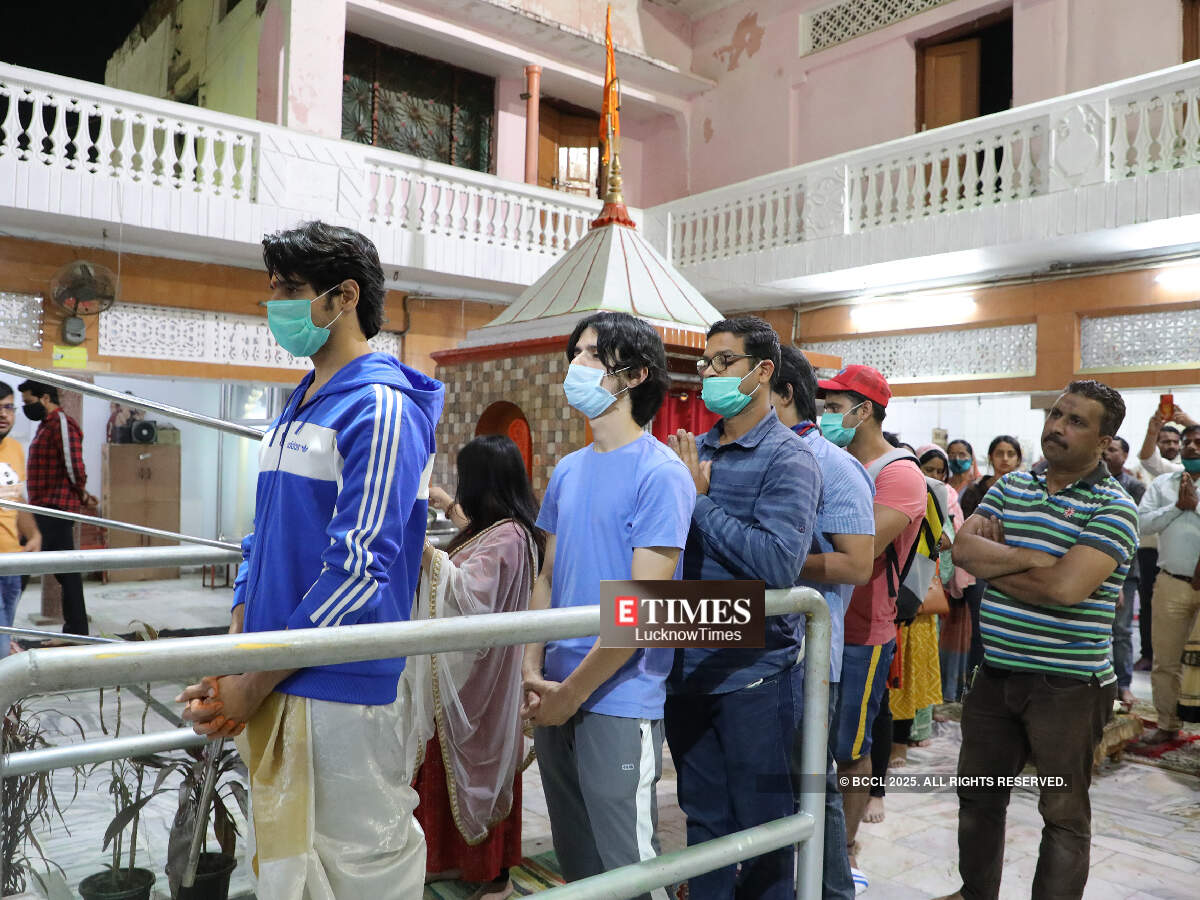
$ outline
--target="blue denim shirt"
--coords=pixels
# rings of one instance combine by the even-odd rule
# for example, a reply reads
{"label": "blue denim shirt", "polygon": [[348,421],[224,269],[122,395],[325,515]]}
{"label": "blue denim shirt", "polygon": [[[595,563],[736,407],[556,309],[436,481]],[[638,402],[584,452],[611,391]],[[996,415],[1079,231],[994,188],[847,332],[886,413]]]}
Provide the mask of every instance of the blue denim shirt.
{"label": "blue denim shirt", "polygon": [[[696,441],[700,459],[713,461],[709,493],[698,497],[684,554],[684,578],[707,580],[751,579],[764,581],[768,589],[794,586],[812,542],[823,480],[813,451],[771,411],[757,426],[735,441],[722,445],[723,419]],[[668,693],[714,694],[735,691],[789,669],[797,661],[803,639],[802,625],[785,616],[767,619],[765,648],[678,649],[668,685]]]}

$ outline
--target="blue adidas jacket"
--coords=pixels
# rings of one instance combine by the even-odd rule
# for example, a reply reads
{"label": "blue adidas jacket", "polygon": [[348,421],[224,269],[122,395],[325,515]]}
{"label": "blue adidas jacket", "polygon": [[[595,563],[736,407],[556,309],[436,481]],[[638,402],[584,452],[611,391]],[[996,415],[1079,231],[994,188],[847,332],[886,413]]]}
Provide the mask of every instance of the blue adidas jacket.
{"label": "blue adidas jacket", "polygon": [[[245,603],[244,631],[253,632],[408,620],[418,582],[426,527],[428,488],[435,450],[434,431],[443,406],[444,386],[386,354],[373,353],[348,363],[304,405],[300,403],[314,375],[310,371],[292,393],[284,411],[261,441],[254,530],[242,543],[244,560],[238,573],[233,607]],[[277,691],[315,699],[373,705],[394,702],[404,657],[301,669],[278,686]]]}

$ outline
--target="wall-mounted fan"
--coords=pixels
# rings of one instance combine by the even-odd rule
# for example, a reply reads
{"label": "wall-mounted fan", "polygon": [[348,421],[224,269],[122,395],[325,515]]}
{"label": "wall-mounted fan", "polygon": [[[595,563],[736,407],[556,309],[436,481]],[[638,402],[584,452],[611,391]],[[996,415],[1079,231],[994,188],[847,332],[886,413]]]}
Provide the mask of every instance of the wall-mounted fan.
{"label": "wall-mounted fan", "polygon": [[109,268],[83,260],[76,260],[64,266],[55,273],[50,284],[50,299],[67,314],[62,327],[62,338],[65,343],[75,345],[82,344],[86,337],[86,324],[81,316],[96,315],[110,308],[116,300],[117,277]]}

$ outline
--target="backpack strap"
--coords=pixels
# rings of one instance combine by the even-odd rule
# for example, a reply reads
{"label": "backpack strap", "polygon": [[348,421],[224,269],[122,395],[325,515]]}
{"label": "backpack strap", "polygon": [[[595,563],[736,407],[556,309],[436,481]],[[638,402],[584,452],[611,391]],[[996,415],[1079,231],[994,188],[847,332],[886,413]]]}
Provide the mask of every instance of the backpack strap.
{"label": "backpack strap", "polygon": [[919,462],[915,456],[904,448],[895,448],[873,461],[867,469],[872,481],[876,481],[880,473],[887,465],[902,459],[910,459],[919,467]]}
{"label": "backpack strap", "polygon": [[[886,558],[884,567],[887,579],[888,593],[891,598],[899,597],[899,588],[911,564],[912,552],[902,567],[894,541],[888,543],[885,552]],[[911,460],[919,468],[919,460],[905,448],[895,448],[873,461],[867,470],[874,483],[884,468],[894,462],[906,459]],[[925,527],[923,516],[921,525]],[[913,550],[918,542],[914,541]]]}

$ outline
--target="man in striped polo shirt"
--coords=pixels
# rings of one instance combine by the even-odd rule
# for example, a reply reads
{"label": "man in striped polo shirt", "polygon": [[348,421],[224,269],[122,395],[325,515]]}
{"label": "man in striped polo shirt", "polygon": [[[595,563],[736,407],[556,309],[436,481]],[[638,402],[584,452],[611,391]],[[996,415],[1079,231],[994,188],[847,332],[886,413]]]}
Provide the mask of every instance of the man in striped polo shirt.
{"label": "man in striped polo shirt", "polygon": [[1102,454],[1122,423],[1126,407],[1117,391],[1091,380],[1072,382],[1049,410],[1040,443],[1048,465],[1043,475],[1015,471],[997,481],[960,532],[953,549],[954,562],[990,584],[982,602],[981,627],[986,655],[964,700],[958,777],[960,873],[964,886],[952,897],[979,900],[998,897],[1002,871],[1006,809],[1011,791],[996,779],[1019,775],[1027,762],[1036,761],[1039,776],[1062,776],[1065,787],[1042,787],[1039,807],[1045,822],[1032,896],[1065,900],[1081,897],[1088,877],[1091,814],[1088,794],[1093,753],[1110,716],[1116,694],[1116,676],[1108,658],[1115,607],[1137,540],[1137,513],[1134,504],[1101,462]]}

